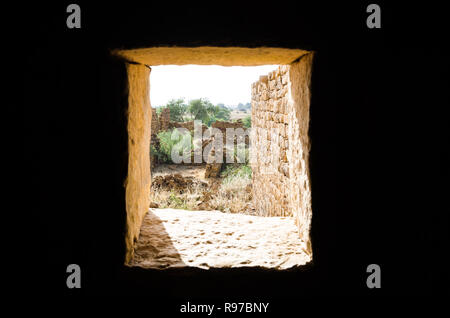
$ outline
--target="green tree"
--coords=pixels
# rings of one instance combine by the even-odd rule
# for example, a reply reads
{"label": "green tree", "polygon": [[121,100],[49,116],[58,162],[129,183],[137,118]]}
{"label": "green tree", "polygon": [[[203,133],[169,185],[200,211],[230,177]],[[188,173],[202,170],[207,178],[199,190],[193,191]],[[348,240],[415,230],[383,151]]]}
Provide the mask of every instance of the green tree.
{"label": "green tree", "polygon": [[170,109],[170,117],[172,121],[180,122],[184,121],[184,115],[186,114],[188,106],[186,105],[184,99],[182,98],[178,98],[180,99],[171,99],[165,106],[165,107]]}
{"label": "green tree", "polygon": [[188,107],[188,111],[191,115],[193,119],[197,120],[201,120],[205,125],[210,126],[212,122],[219,120],[226,121],[230,120],[230,110],[223,104],[219,104],[215,107],[207,98],[201,98],[199,99],[191,100]]}
{"label": "green tree", "polygon": [[226,121],[230,120],[230,110],[223,106],[221,106],[217,105],[219,106],[214,106],[209,108],[208,112],[209,118],[208,122],[206,123],[209,127],[213,122],[220,120],[221,121]]}
{"label": "green tree", "polygon": [[214,110],[215,111],[214,116],[218,119],[224,120],[226,121],[230,120],[230,110],[226,107],[219,104],[219,105],[216,106]]}
{"label": "green tree", "polygon": [[196,99],[192,100],[189,102],[188,111],[190,113],[194,120],[201,120],[204,124],[208,124],[210,117],[211,111],[214,106],[209,100],[204,98],[199,98],[201,99]]}

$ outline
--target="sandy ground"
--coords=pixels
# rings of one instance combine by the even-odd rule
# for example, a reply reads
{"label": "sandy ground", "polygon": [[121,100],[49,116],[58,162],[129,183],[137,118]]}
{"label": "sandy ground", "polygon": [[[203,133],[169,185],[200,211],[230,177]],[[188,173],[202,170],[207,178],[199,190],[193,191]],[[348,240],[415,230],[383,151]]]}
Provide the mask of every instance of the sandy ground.
{"label": "sandy ground", "polygon": [[192,211],[172,209],[150,209],[144,220],[135,250],[135,256],[132,265],[148,268],[156,268],[161,269],[175,267],[221,268],[251,266],[258,266],[266,268],[285,269],[306,264],[310,261],[310,256],[305,253],[305,244],[298,237],[298,233],[293,218],[285,217],[263,217],[238,214],[230,214],[217,211]]}

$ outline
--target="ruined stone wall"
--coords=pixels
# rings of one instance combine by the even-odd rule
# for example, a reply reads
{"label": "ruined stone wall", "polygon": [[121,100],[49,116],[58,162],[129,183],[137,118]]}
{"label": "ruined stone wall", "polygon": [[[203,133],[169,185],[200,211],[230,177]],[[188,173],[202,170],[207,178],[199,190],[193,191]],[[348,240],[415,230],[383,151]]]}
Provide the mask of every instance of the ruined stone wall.
{"label": "ruined stone wall", "polygon": [[129,94],[128,99],[128,123],[127,127],[128,133],[128,173],[126,181],[126,207],[127,215],[126,250],[125,262],[127,263],[133,258],[133,247],[139,236],[141,224],[145,215],[148,211],[149,203],[149,197],[151,182],[150,159],[149,153],[151,130],[151,117],[152,113],[150,105],[149,94],[149,81],[150,69],[145,65],[127,64]]}
{"label": "ruined stone wall", "polygon": [[309,89],[312,58],[312,53],[304,56],[298,61],[291,64],[281,66],[266,76],[261,76],[259,81],[252,85],[252,139],[251,143],[253,180],[253,196],[255,209],[260,215],[269,216],[294,216],[302,239],[309,244],[309,231],[311,219],[311,197],[308,164],[309,143],[308,134],[310,93]]}
{"label": "ruined stone wall", "polygon": [[[213,132],[209,139],[203,139],[203,145],[202,149],[204,149],[211,143],[211,151],[208,157],[208,162],[205,169],[205,178],[215,177],[219,176],[223,166],[227,159],[227,147],[226,149],[227,141],[227,128],[237,129],[240,128],[245,129],[243,125],[242,121],[238,120],[237,122],[233,122],[217,121],[212,123],[211,128],[219,129],[222,134],[222,162],[216,162],[216,150],[214,146],[214,141],[216,136]],[[235,146],[238,138],[234,138],[228,142],[233,143],[233,149],[229,149],[234,151],[234,144]],[[247,146],[249,138],[245,139]]]}
{"label": "ruined stone wall", "polygon": [[[193,132],[195,127],[194,125],[194,121],[192,120],[193,121],[181,122],[177,122],[171,121],[169,124],[169,129],[178,128],[186,129],[192,132]],[[201,123],[202,128],[202,132],[203,132],[209,128],[206,125],[202,124]]]}
{"label": "ruined stone wall", "polygon": [[155,108],[152,108],[152,112],[151,127],[151,133],[152,137],[158,135],[156,134],[160,131],[159,122],[158,116]]}
{"label": "ruined stone wall", "polygon": [[[151,108],[152,113],[151,120],[151,147],[152,145],[154,149],[157,149],[159,146],[157,135],[160,129],[159,128],[159,121],[156,110],[155,108]],[[153,168],[155,164],[157,159],[155,155],[151,153],[150,152],[150,157],[151,167]]]}
{"label": "ruined stone wall", "polygon": [[168,108],[163,108],[159,116],[158,115],[159,121],[159,131],[165,131],[169,129],[170,125],[170,109]]}

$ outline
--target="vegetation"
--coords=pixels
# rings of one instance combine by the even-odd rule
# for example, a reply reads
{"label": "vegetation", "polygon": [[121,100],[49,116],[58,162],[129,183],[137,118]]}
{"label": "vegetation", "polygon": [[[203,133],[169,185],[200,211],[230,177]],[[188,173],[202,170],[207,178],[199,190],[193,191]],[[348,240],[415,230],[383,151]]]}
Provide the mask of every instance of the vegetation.
{"label": "vegetation", "polygon": [[187,188],[181,193],[172,190],[164,189],[154,189],[152,195],[152,202],[158,204],[159,208],[169,208],[191,210],[198,210],[198,202],[202,195],[204,188],[199,184],[195,184],[192,186]]}
{"label": "vegetation", "polygon": [[193,140],[191,135],[182,133],[177,129],[171,130],[158,132],[159,146],[158,150],[152,146],[150,150],[152,155],[155,155],[160,163],[172,163],[172,151],[176,152],[180,154],[180,157],[184,153],[188,152],[189,157],[193,148],[192,144]]}
{"label": "vegetation", "polygon": [[180,99],[173,99],[168,102],[165,107],[170,109],[170,116],[172,121],[180,122],[184,121],[184,117],[187,111],[188,106],[186,105],[184,99],[182,98],[178,98]]}
{"label": "vegetation", "polygon": [[[202,182],[195,182],[187,186],[183,185],[183,191],[177,191],[171,188],[158,187],[152,191],[152,202],[156,203],[161,208],[174,208],[190,210],[217,210],[230,213],[245,213],[250,214],[254,213],[251,206],[252,195],[251,191],[252,171],[248,163],[248,149],[242,149],[245,153],[245,163],[226,164],[220,178],[208,182],[206,188]],[[190,100],[187,104],[183,98],[171,99],[167,104],[156,109],[159,115],[164,108],[169,108],[171,120],[179,122],[194,120],[201,120],[203,124],[209,126],[216,121],[231,121],[231,108],[221,104],[214,105],[206,98]],[[158,147],[151,146],[151,154],[156,156],[159,163],[172,163],[172,153],[191,156],[193,147],[192,133],[183,133],[176,129],[159,132],[157,136],[159,143]],[[238,113],[245,127],[249,128],[251,124],[251,116],[246,116],[251,108],[251,103],[240,103],[232,113]],[[234,156],[238,156],[237,146],[234,146]]]}
{"label": "vegetation", "polygon": [[[162,109],[166,108],[170,108],[170,116],[172,121],[181,122],[189,120],[201,120],[205,125],[209,126],[216,121],[231,121],[231,112],[230,108],[221,103],[214,105],[206,98],[201,98],[192,100],[186,103],[184,98],[179,98],[177,99],[171,99],[166,105],[162,106],[156,107],[156,111],[158,115],[162,112]],[[239,103],[236,110],[245,112],[251,109],[251,103],[242,104],[244,103]]]}
{"label": "vegetation", "polygon": [[238,177],[251,178],[252,176],[252,172],[251,167],[247,164],[237,164],[233,163],[235,164],[227,164],[225,168],[221,173],[221,176],[224,180],[227,179]]}
{"label": "vegetation", "polygon": [[251,185],[252,181],[252,174],[250,166],[243,164],[229,164],[221,175],[222,178],[211,182],[213,183],[206,187],[200,182],[194,182],[181,191],[168,188],[158,187],[154,188],[152,192],[152,202],[156,203],[159,208],[170,208],[190,210],[217,210],[228,213],[254,214],[251,203],[252,197]]}
{"label": "vegetation", "polygon": [[219,120],[226,121],[230,120],[230,110],[227,108],[223,106],[218,106],[213,106],[210,110],[209,115],[209,119],[207,125],[210,126],[212,122],[218,121]]}
{"label": "vegetation", "polygon": [[246,116],[242,121],[245,128],[250,128],[251,126],[251,116]]}
{"label": "vegetation", "polygon": [[201,120],[205,125],[210,126],[214,122],[218,120],[222,120],[226,121],[230,119],[230,111],[227,107],[222,104],[215,106],[207,99],[203,98],[198,99],[194,99],[189,102],[188,110],[193,120]]}
{"label": "vegetation", "polygon": [[193,120],[200,120],[204,123],[205,123],[209,120],[209,116],[208,113],[210,108],[214,107],[213,104],[206,99],[200,98],[201,99],[196,99],[192,100],[189,102],[188,111],[191,115]]}
{"label": "vegetation", "polygon": [[251,214],[251,202],[252,198],[251,189],[252,180],[251,175],[251,168],[247,165],[233,165],[227,167],[223,173],[224,177],[218,190],[212,197],[210,201],[211,206],[220,211],[230,213],[242,213]]}

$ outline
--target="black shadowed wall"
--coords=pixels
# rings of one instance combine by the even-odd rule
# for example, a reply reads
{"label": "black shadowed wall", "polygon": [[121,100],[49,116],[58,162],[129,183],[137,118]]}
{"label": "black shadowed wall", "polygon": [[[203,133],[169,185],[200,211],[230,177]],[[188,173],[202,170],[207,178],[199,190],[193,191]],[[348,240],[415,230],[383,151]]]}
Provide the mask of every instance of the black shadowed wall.
{"label": "black shadowed wall", "polygon": [[[443,147],[444,120],[436,107],[444,97],[442,80],[448,72],[448,63],[440,65],[435,58],[444,56],[433,41],[439,41],[439,23],[431,35],[413,25],[411,30],[405,30],[408,21],[404,8],[385,7],[382,30],[369,30],[365,25],[365,5],[336,4],[311,6],[297,2],[275,16],[269,7],[200,5],[134,4],[130,3],[97,5],[81,2],[82,28],[69,30],[65,26],[67,2],[53,6],[39,5],[29,11],[42,18],[27,29],[26,86],[24,117],[28,165],[32,172],[27,183],[33,191],[30,199],[34,202],[33,217],[38,234],[33,241],[40,249],[32,249],[29,256],[38,258],[42,286],[61,295],[74,293],[65,287],[65,267],[73,262],[82,266],[83,293],[128,291],[135,288],[155,297],[161,295],[212,297],[235,295],[295,298],[312,290],[333,291],[343,288],[360,297],[371,297],[365,285],[367,264],[378,263],[383,269],[384,295],[389,295],[394,286],[406,291],[418,284],[426,288],[439,287],[445,263],[441,258],[446,232],[442,224],[449,218],[438,209],[440,201],[436,198],[423,205],[427,214],[419,221],[418,202],[412,202],[411,197],[418,198],[417,157],[432,153],[445,158]],[[110,50],[140,48],[160,45],[199,46],[285,47],[313,50],[315,55],[312,73],[309,135],[311,140],[310,165],[313,216],[311,229],[314,263],[309,269],[281,273],[254,269],[203,272],[192,274],[146,271],[124,267],[126,210],[124,184],[128,167],[127,98],[128,83],[125,64],[110,55]],[[445,174],[439,165],[422,165],[429,185],[422,190],[439,196],[441,189],[431,187]],[[434,139],[417,132],[419,119],[425,129]],[[430,257],[413,257],[418,251],[428,251]],[[418,52],[418,40],[427,50]],[[417,95],[422,91],[434,91],[432,95]],[[31,13],[22,18],[32,22]],[[422,112],[424,103],[431,112]],[[423,268],[418,274],[414,267]]]}

